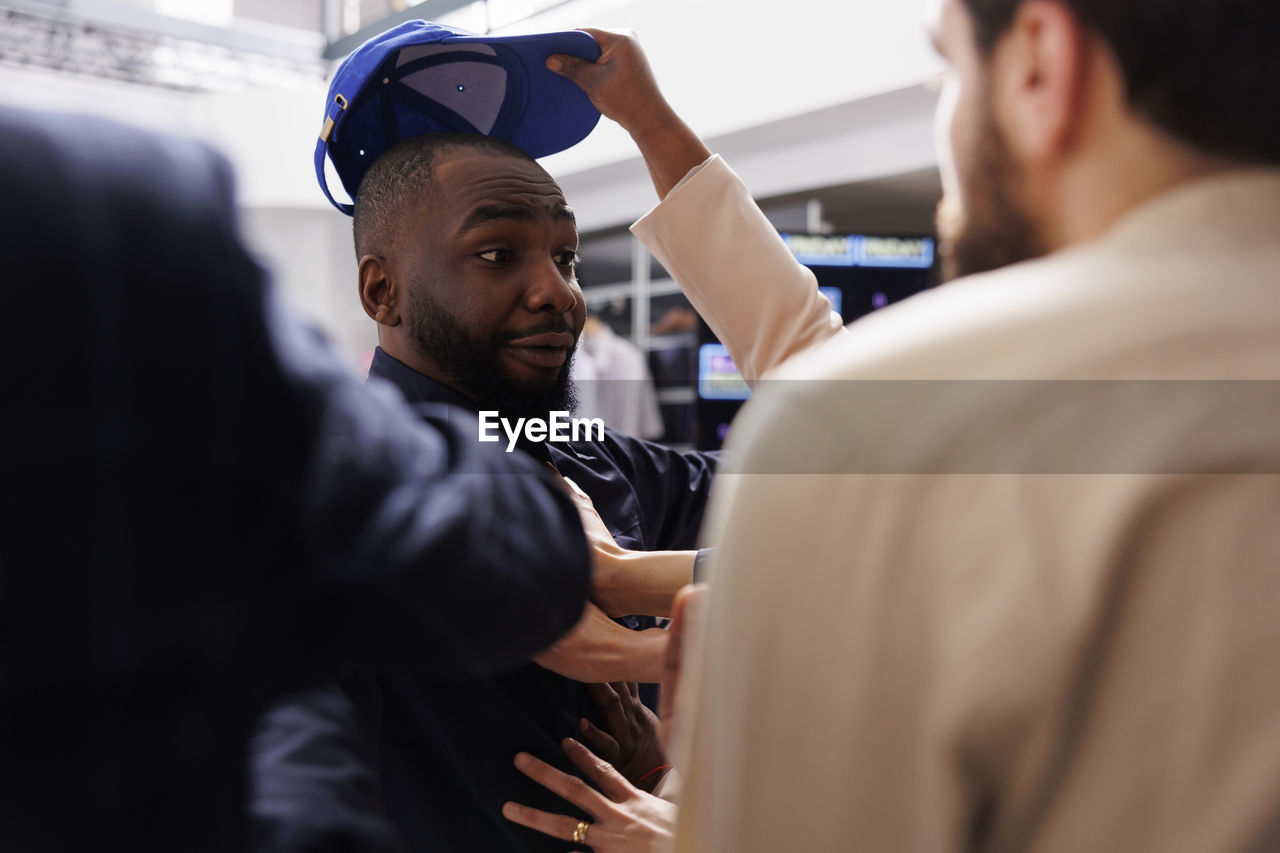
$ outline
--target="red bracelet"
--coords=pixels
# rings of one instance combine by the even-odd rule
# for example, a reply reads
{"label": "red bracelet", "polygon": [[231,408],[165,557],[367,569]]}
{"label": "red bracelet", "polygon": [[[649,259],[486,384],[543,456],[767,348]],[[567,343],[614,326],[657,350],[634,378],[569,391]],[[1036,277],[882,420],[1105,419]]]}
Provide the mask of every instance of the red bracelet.
{"label": "red bracelet", "polygon": [[672,765],[670,764],[664,764],[656,767],[639,777],[637,781],[642,781],[648,777],[660,771],[671,769]]}

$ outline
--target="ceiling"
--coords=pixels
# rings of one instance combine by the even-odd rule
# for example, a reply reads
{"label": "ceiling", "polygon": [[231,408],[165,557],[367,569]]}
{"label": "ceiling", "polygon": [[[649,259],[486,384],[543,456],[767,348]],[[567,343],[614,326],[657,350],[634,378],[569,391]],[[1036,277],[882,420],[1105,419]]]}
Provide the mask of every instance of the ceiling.
{"label": "ceiling", "polygon": [[761,205],[774,224],[782,230],[793,229],[804,231],[805,219],[796,217],[793,211],[800,209],[812,198],[820,202],[822,218],[832,233],[876,233],[899,232],[906,234],[931,234],[934,229],[934,214],[941,195],[941,183],[936,169],[928,169],[905,174],[834,186],[762,200]]}

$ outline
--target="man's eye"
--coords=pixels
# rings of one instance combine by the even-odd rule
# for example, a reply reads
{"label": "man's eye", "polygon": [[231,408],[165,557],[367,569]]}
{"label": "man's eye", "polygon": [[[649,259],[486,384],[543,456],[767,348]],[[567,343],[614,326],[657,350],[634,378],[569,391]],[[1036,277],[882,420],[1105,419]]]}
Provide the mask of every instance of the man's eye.
{"label": "man's eye", "polygon": [[504,249],[492,249],[479,254],[479,257],[492,263],[502,264],[510,262],[514,258],[514,254],[510,250]]}
{"label": "man's eye", "polygon": [[567,251],[558,253],[555,257],[556,262],[559,266],[566,267],[573,267],[577,266],[580,260],[579,254],[575,251]]}

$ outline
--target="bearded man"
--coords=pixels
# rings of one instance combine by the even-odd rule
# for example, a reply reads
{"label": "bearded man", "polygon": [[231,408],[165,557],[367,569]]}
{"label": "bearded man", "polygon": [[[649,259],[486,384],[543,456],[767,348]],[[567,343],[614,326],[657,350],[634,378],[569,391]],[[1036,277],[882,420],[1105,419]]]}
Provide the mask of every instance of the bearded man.
{"label": "bearded man", "polygon": [[[334,685],[281,702],[263,719],[254,746],[254,791],[251,808],[258,850],[289,851],[336,847],[363,850],[566,850],[571,846],[506,821],[500,809],[508,799],[552,806],[558,801],[519,773],[511,759],[525,750],[572,771],[560,745],[565,738],[585,735],[598,746],[606,740],[595,728],[629,715],[632,738],[619,735],[609,756],[628,777],[651,789],[667,769],[640,697],[650,689],[588,687],[584,682],[657,682],[667,635],[652,620],[669,612],[675,592],[694,575],[696,539],[715,466],[715,454],[680,452],[606,429],[566,443],[522,430],[511,450],[550,466],[573,482],[596,555],[592,605],[574,633],[532,661],[501,672],[437,683],[395,668],[354,667],[336,675]],[[585,319],[585,304],[576,278],[578,237],[573,213],[558,185],[527,152],[506,141],[474,133],[430,133],[409,137],[380,152],[360,177],[352,214],[360,303],[377,325],[379,341],[369,376],[389,381],[412,404],[448,403],[515,423],[573,409],[570,361]],[[492,518],[493,525],[518,525],[509,514]],[[529,618],[540,618],[536,598],[530,601]],[[506,558],[518,565],[526,556],[514,550]]]}
{"label": "bearded man", "polygon": [[774,372],[733,428],[734,476],[713,499],[706,541],[717,544],[705,634],[693,643],[675,759],[684,776],[676,848],[683,851],[872,850],[1265,850],[1280,846],[1279,625],[1273,607],[1280,594],[1280,407],[1274,383],[1280,373],[1280,131],[1270,99],[1280,76],[1277,6],[1236,0],[1162,4],[1111,0],[938,0],[931,33],[949,68],[937,113],[945,199],[939,224],[953,281],[833,332],[811,278],[795,264],[730,171],[654,96],[635,98],[636,48],[631,38],[594,32],[604,51],[597,62],[551,58],[641,145],[664,202],[636,228],[753,380],[779,351],[831,339]]}

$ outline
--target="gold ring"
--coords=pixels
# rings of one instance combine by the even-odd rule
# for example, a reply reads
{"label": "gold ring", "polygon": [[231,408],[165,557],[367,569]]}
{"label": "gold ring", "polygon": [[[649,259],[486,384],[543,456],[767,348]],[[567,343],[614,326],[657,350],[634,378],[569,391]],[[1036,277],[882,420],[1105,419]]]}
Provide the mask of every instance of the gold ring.
{"label": "gold ring", "polygon": [[572,840],[575,843],[584,843],[590,824],[584,821],[579,821],[577,824],[573,833]]}

